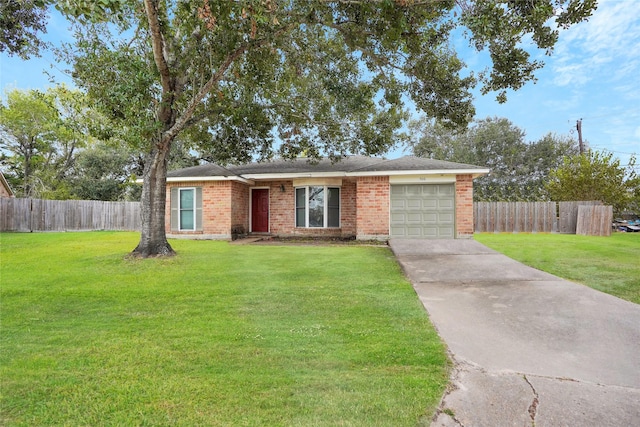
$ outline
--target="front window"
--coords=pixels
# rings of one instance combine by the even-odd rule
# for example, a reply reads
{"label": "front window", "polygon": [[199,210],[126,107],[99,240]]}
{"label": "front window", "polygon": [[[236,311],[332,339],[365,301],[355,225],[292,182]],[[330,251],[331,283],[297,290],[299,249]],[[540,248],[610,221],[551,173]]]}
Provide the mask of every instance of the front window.
{"label": "front window", "polygon": [[296,203],[295,209],[296,221],[296,227],[318,227],[327,228],[340,226],[340,189],[336,187],[317,186],[296,187],[296,195],[295,199]]}
{"label": "front window", "polygon": [[180,230],[195,230],[195,189],[191,188],[181,188],[179,191],[179,220]]}

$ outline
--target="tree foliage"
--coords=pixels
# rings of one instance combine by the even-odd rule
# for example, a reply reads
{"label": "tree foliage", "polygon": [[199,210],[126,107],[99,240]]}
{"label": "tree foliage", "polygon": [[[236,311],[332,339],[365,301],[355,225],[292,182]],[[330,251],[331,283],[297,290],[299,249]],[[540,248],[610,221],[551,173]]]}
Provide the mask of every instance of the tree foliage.
{"label": "tree foliage", "polygon": [[483,166],[492,169],[488,175],[474,180],[474,199],[478,201],[537,201],[547,198],[544,186],[549,172],[560,165],[564,156],[577,153],[577,143],[572,139],[549,134],[536,142],[525,142],[525,132],[505,118],[489,117],[475,122],[465,131],[452,131],[440,124],[424,120],[411,122],[410,127],[413,138],[410,146],[416,156]]}
{"label": "tree foliage", "polygon": [[25,92],[15,90],[8,93],[6,105],[0,105],[0,125],[4,128],[0,138],[0,148],[3,152],[0,158],[0,162],[7,168],[7,178],[11,181],[16,194],[25,197],[38,197],[53,189],[46,183],[48,175],[54,172],[48,166],[57,161],[53,154],[59,128],[59,115],[49,94],[34,90]]}
{"label": "tree foliage", "polygon": [[528,81],[533,80],[535,71],[544,65],[542,61],[530,59],[530,55],[522,44],[523,34],[527,34],[539,49],[543,49],[548,55],[552,52],[559,35],[558,30],[549,25],[549,19],[555,15],[555,22],[559,28],[566,28],[588,17],[597,6],[597,0],[545,1],[537,1],[519,0],[506,2],[493,0],[469,0],[460,2],[463,12],[461,20],[470,33],[470,41],[479,50],[487,48],[493,64],[493,68],[480,73],[480,79],[484,84],[481,91],[485,94],[497,90],[500,103],[506,101],[506,88],[518,89]]}
{"label": "tree foliage", "polygon": [[0,52],[7,52],[25,58],[38,53],[43,43],[38,34],[46,32],[46,21],[47,13],[45,1],[35,0],[3,0],[0,4]]}
{"label": "tree foliage", "polygon": [[81,198],[104,200],[122,199],[127,196],[131,179],[139,161],[130,149],[113,137],[111,132],[106,128],[104,118],[89,106],[85,95],[77,90],[71,90],[62,85],[43,92],[35,90],[24,91],[14,90],[7,93],[6,103],[0,106],[0,150],[0,162],[5,168],[6,177],[10,181],[18,196],[54,199]]}
{"label": "tree foliage", "polygon": [[129,194],[134,187],[132,169],[136,165],[132,160],[132,154],[129,149],[100,143],[82,151],[77,157],[74,175],[70,181],[71,192],[75,198],[86,200],[97,200],[114,201],[127,199]]}
{"label": "tree foliage", "polygon": [[48,7],[54,5],[60,12],[85,22],[90,21],[97,22],[111,16],[117,19],[122,19],[120,8],[120,0],[65,0],[61,1],[47,0],[2,0],[0,4],[0,52],[6,52],[11,55],[17,55],[25,59],[33,55],[39,55],[41,49],[48,45],[42,40],[40,34],[46,33],[46,26],[48,15]]}
{"label": "tree foliage", "polygon": [[636,207],[639,187],[638,182],[638,177],[635,171],[635,156],[632,156],[627,166],[622,166],[619,159],[613,157],[613,153],[607,152],[589,151],[583,154],[564,158],[563,164],[551,173],[546,187],[552,200],[561,201],[600,201],[605,204],[613,206],[614,213],[620,213],[627,209]]}
{"label": "tree foliage", "polygon": [[77,33],[77,43],[66,50],[76,83],[87,91],[118,129],[125,129],[129,144],[147,152],[142,195],[143,229],[136,253],[143,256],[174,253],[166,241],[164,222],[167,162],[173,143],[179,135],[203,156],[221,163],[269,158],[276,151],[283,157],[330,155],[333,159],[349,153],[382,154],[402,139],[401,128],[407,117],[404,94],[429,117],[453,127],[465,125],[474,114],[470,90],[478,83],[475,75],[466,73],[450,42],[452,31],[464,26],[472,45],[491,52],[494,67],[480,79],[486,91],[516,89],[529,80],[540,63],[531,60],[520,43],[533,33],[533,45],[550,52],[558,36],[553,27],[554,6],[565,5],[565,11],[556,19],[564,26],[587,19],[596,5],[592,0],[543,0],[528,6],[529,2],[380,0],[376,1],[309,0],[305,1],[251,0],[225,1],[196,0],[166,1],[161,0],[119,1],[119,15],[107,24],[84,19]]}

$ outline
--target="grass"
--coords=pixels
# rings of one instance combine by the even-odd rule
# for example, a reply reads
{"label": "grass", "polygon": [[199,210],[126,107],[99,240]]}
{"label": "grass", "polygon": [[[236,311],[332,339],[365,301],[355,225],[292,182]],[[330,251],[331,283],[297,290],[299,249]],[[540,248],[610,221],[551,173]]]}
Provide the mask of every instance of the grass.
{"label": "grass", "polygon": [[444,348],[421,305],[388,248],[343,246],[243,246],[211,241],[171,241],[180,256],[170,259],[133,260],[124,257],[136,244],[138,236],[131,233],[95,232],[87,233],[0,234],[0,323],[0,425],[13,426],[115,425],[230,426],[411,426],[429,423],[447,383],[449,364]]}
{"label": "grass", "polygon": [[483,233],[474,235],[476,240],[508,256],[525,264],[569,280],[577,282],[640,305],[640,233],[615,233],[608,237],[599,237],[575,235],[547,234],[493,234]]}

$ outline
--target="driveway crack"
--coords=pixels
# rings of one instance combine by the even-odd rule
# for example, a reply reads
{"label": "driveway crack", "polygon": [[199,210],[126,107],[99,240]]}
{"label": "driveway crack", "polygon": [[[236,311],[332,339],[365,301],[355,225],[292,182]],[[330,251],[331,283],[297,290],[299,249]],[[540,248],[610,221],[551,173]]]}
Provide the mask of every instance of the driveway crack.
{"label": "driveway crack", "polygon": [[528,379],[526,375],[523,375],[523,377],[526,382],[530,387],[532,390],[534,397],[531,404],[529,405],[528,412],[531,419],[532,425],[532,427],[535,427],[535,419],[539,402],[539,396],[535,388],[531,382]]}

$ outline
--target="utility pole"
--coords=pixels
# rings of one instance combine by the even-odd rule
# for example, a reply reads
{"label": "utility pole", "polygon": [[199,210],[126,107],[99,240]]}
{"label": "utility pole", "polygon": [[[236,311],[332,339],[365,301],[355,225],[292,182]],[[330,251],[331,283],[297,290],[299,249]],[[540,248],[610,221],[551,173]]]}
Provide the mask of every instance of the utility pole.
{"label": "utility pole", "polygon": [[578,133],[579,147],[579,152],[581,156],[584,152],[584,148],[582,136],[582,119],[578,119],[576,124],[576,128]]}

